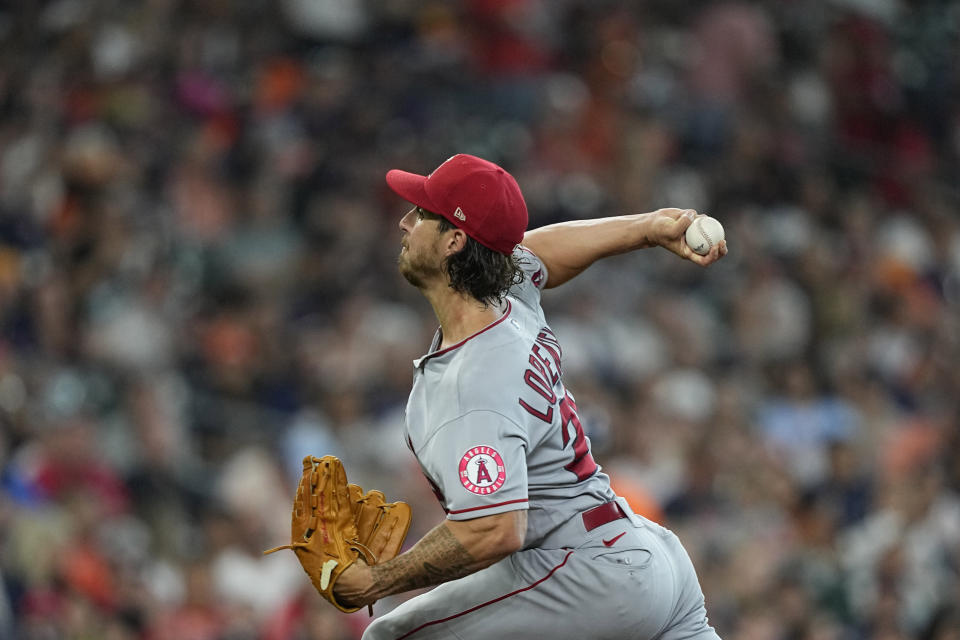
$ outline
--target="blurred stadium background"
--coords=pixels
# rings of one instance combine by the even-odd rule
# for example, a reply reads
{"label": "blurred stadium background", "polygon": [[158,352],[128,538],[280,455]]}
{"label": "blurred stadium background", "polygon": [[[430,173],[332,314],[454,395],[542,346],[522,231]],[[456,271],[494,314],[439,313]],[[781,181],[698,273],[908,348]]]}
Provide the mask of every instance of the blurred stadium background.
{"label": "blurred stadium background", "polygon": [[457,151],[483,155],[514,172],[527,195],[532,225],[675,206],[696,208],[725,222],[731,254],[706,272],[658,250],[607,260],[543,299],[551,324],[565,345],[567,383],[579,399],[598,460],[639,510],[677,530],[695,558],[714,624],[724,638],[752,640],[957,639],[960,625],[960,4],[938,0],[637,1],[577,0],[362,1],[358,0],[39,0],[0,3],[0,559],[0,638],[144,640],[353,639],[361,634],[365,616],[341,616],[314,595],[293,556],[261,558],[259,550],[284,542],[298,462],[305,453],[340,455],[354,480],[414,504],[413,541],[443,516],[399,436],[412,359],[425,350],[435,325],[429,308],[394,272],[403,204],[384,187],[389,168],[426,172]]}

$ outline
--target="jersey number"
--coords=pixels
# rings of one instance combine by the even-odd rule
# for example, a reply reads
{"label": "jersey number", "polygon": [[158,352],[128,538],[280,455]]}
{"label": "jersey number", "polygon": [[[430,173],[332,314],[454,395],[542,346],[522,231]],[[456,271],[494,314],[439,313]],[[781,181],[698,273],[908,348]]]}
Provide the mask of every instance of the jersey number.
{"label": "jersey number", "polygon": [[594,474],[598,468],[589,450],[589,446],[585,436],[581,422],[576,412],[576,405],[569,394],[565,393],[564,397],[559,404],[560,413],[562,421],[561,426],[561,431],[563,439],[563,447],[566,447],[570,439],[569,429],[571,425],[575,433],[573,444],[574,459],[564,467],[577,476],[578,481],[582,481]]}

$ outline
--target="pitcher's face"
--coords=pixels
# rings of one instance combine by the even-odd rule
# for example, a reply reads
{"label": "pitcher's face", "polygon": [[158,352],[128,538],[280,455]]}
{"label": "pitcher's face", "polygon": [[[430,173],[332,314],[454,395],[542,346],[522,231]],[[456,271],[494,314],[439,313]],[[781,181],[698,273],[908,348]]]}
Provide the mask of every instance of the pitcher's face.
{"label": "pitcher's face", "polygon": [[442,276],[442,262],[444,257],[442,249],[443,234],[438,231],[438,221],[425,218],[419,207],[413,207],[400,221],[399,226],[401,233],[401,248],[398,258],[398,270],[413,286],[422,289],[431,281]]}

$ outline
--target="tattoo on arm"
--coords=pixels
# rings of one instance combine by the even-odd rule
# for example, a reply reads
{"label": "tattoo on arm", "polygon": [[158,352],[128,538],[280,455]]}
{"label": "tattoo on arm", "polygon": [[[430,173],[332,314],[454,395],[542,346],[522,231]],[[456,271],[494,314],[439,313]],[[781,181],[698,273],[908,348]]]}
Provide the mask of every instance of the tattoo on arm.
{"label": "tattoo on arm", "polygon": [[408,552],[400,555],[389,561],[372,567],[372,576],[378,592],[378,597],[439,584],[466,576],[480,568],[467,550],[446,526],[441,525],[436,527],[426,535]]}

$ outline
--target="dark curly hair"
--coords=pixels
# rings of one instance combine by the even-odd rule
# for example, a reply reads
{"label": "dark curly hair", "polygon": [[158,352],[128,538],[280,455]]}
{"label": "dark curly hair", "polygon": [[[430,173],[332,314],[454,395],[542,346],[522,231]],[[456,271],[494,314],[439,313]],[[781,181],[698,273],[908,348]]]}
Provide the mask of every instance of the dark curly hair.
{"label": "dark curly hair", "polygon": [[[449,286],[456,291],[467,294],[486,305],[501,304],[511,286],[523,281],[523,273],[512,254],[503,254],[484,246],[468,235],[463,249],[457,253],[448,257],[444,264],[444,270],[449,278]],[[419,213],[426,219],[438,221],[438,234],[458,227],[444,217],[420,208]]]}

